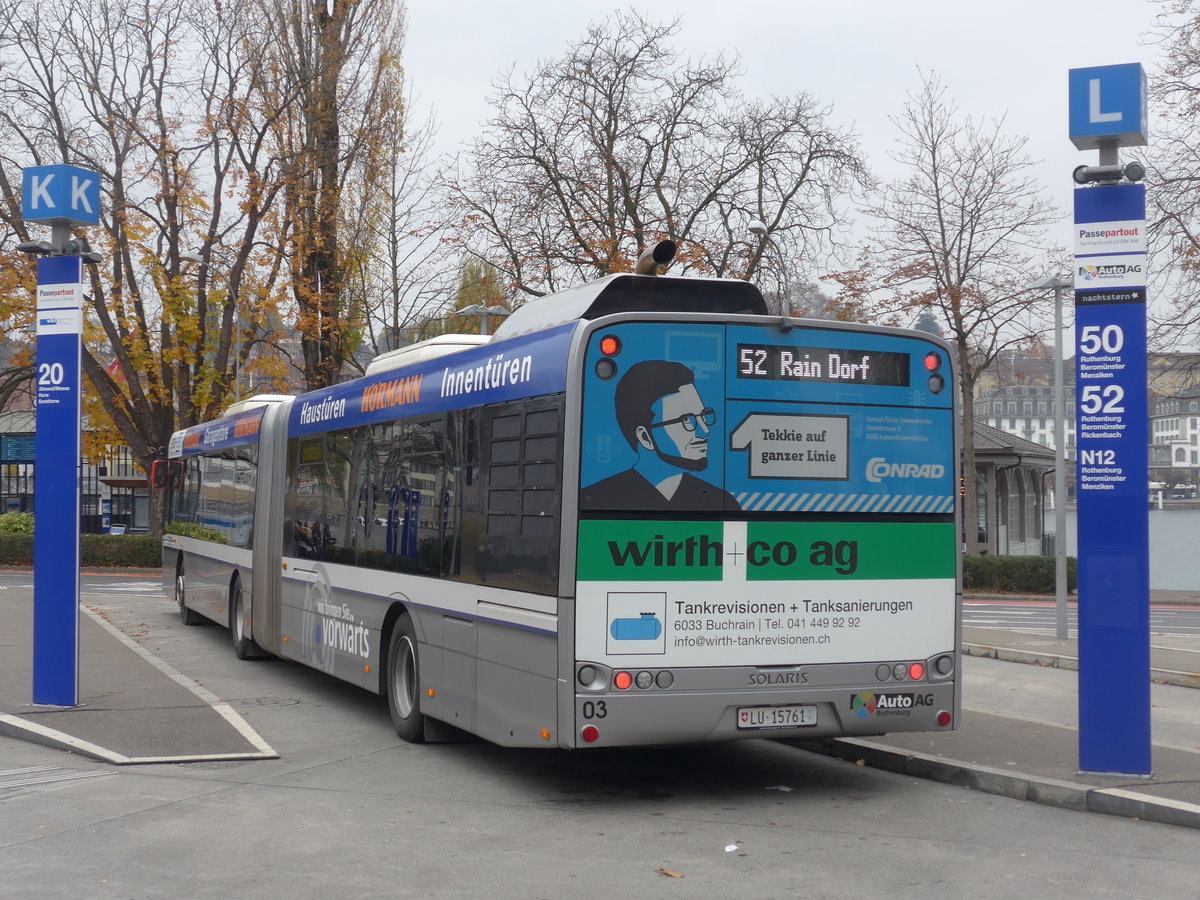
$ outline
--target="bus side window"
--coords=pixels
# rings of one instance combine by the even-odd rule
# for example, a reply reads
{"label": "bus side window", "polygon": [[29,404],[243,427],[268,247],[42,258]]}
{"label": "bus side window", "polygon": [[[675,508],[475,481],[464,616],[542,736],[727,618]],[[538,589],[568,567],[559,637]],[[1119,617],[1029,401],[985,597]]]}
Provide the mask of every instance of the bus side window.
{"label": "bus side window", "polygon": [[463,414],[463,425],[462,432],[465,436],[463,460],[464,483],[468,486],[473,485],[475,473],[479,462],[478,457],[477,435],[478,413],[471,409]]}
{"label": "bus side window", "polygon": [[324,454],[324,437],[294,439],[289,444],[289,471],[293,474],[289,487],[285,516],[291,527],[285,527],[285,541],[290,541],[290,549],[297,556],[307,558],[320,558],[320,528],[323,511],[322,495],[326,478]]}
{"label": "bus side window", "polygon": [[561,396],[496,405],[484,411],[479,445],[482,488],[482,510],[468,504],[464,530],[473,533],[474,539],[463,541],[463,571],[473,580],[491,585],[551,595],[557,592],[557,558],[559,543],[561,480]]}

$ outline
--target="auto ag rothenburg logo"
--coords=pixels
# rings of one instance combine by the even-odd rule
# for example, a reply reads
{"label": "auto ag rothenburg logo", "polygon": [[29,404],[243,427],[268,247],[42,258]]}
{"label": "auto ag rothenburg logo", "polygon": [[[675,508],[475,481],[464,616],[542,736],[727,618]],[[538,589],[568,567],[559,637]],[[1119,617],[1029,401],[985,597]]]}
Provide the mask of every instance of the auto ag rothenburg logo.
{"label": "auto ag rothenburg logo", "polygon": [[869,460],[866,466],[866,477],[869,482],[877,483],[886,478],[914,478],[937,479],[943,477],[946,468],[940,464],[897,463],[890,462],[885,458],[877,457]]}
{"label": "auto ag rothenburg logo", "polygon": [[1108,265],[1083,265],[1078,267],[1078,276],[1085,281],[1092,281],[1110,279],[1119,279],[1127,275],[1137,275],[1142,273],[1142,266],[1135,264],[1110,264]]}

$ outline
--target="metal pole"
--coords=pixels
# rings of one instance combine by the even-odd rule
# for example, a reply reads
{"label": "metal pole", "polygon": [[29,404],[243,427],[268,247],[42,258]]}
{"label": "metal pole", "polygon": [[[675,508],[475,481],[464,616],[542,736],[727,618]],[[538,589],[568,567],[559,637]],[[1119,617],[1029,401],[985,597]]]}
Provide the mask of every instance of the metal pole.
{"label": "metal pole", "polygon": [[1067,579],[1066,562],[1066,512],[1065,465],[1066,441],[1064,387],[1063,382],[1062,293],[1065,286],[1059,278],[1055,283],[1055,346],[1054,401],[1056,413],[1055,500],[1056,539],[1055,544],[1055,583],[1056,639],[1065,641],[1068,636]]}

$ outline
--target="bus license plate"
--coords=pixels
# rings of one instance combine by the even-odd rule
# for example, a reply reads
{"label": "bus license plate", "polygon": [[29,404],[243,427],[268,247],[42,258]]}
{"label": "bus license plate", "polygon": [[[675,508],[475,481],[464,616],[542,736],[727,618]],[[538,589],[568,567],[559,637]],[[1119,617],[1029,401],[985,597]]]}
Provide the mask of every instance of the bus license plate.
{"label": "bus license plate", "polygon": [[817,707],[813,705],[787,705],[785,706],[768,706],[740,707],[737,712],[737,728],[742,729],[781,728],[812,726],[817,725]]}

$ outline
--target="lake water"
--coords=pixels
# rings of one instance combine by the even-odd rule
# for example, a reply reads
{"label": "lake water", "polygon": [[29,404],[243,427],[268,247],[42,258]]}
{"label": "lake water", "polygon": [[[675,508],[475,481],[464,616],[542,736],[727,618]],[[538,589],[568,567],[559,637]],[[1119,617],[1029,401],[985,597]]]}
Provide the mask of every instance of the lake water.
{"label": "lake water", "polygon": [[[1151,589],[1200,591],[1200,509],[1151,509],[1149,513],[1150,585]],[[1066,512],[1067,537],[1066,552],[1068,556],[1077,556],[1077,537],[1076,510],[1069,508]],[[1045,513],[1045,530],[1052,533],[1055,529],[1055,512],[1050,510]]]}

